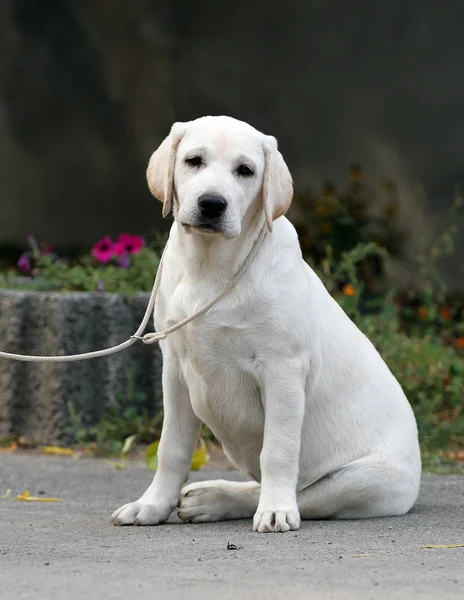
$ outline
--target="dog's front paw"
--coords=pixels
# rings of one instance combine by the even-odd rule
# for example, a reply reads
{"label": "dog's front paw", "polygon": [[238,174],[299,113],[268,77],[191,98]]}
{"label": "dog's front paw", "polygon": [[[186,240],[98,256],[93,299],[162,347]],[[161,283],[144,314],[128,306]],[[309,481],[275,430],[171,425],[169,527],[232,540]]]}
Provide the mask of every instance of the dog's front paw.
{"label": "dog's front paw", "polygon": [[170,516],[172,509],[168,503],[163,504],[154,502],[150,502],[140,499],[138,501],[126,504],[114,512],[111,518],[111,522],[115,525],[156,525],[165,522]]}
{"label": "dog's front paw", "polygon": [[300,525],[300,516],[297,506],[292,507],[284,507],[273,510],[269,510],[264,507],[261,510],[260,506],[254,516],[253,523],[253,530],[259,532],[286,532],[290,530],[297,530]]}

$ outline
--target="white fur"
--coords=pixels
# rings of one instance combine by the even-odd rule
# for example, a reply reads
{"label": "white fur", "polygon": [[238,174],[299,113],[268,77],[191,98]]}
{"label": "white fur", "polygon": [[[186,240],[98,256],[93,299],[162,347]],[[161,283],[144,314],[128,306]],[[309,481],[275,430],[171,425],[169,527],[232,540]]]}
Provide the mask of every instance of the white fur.
{"label": "white fur", "polygon": [[[173,127],[177,134],[154,154],[147,174],[152,190],[169,206],[174,203],[175,222],[172,227],[155,313],[156,330],[161,330],[183,319],[214,297],[238,269],[265,222],[265,212],[275,220],[250,267],[235,288],[206,314],[162,341],[165,420],[159,450],[159,468],[151,485],[139,500],[122,507],[112,515],[115,524],[156,524],[164,522],[180,502],[179,517],[190,522],[254,517],[253,528],[259,532],[297,530],[301,518],[357,518],[404,514],[414,505],[419,489],[421,466],[416,421],[403,391],[370,341],[361,333],[326,290],[319,278],[302,259],[295,229],[283,215],[291,197],[291,180],[275,141],[246,124],[227,117],[206,117]],[[255,481],[247,484],[218,481],[195,483],[183,489],[202,422],[206,423],[221,442],[228,458]],[[217,234],[197,229],[199,195],[206,193],[222,194],[229,204]],[[174,146],[172,198],[166,196],[168,170],[166,155]],[[244,160],[255,169],[252,178],[241,179],[236,172],[236,165]],[[184,158],[199,152],[204,156],[202,166],[194,169],[185,164]],[[263,180],[271,187],[263,196]]]}

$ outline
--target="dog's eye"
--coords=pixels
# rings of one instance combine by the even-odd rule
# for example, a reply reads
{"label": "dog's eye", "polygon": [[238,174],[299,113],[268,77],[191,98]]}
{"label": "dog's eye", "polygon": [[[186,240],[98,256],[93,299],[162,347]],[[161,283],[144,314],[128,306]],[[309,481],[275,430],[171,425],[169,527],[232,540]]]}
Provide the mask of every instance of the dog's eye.
{"label": "dog's eye", "polygon": [[238,167],[237,172],[240,176],[245,177],[249,177],[253,175],[253,171],[251,168],[244,164],[243,164]]}
{"label": "dog's eye", "polygon": [[185,163],[191,166],[201,166],[202,162],[202,160],[200,156],[193,156],[185,159]]}

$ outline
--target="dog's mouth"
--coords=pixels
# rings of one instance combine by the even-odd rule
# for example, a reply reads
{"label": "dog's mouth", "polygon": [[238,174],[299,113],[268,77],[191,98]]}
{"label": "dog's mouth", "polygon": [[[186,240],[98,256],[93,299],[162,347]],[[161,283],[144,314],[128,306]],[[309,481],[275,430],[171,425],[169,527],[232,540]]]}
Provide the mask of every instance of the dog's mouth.
{"label": "dog's mouth", "polygon": [[199,223],[194,225],[190,224],[182,223],[182,226],[189,232],[193,232],[195,231],[211,235],[215,235],[223,233],[219,226],[211,223]]}

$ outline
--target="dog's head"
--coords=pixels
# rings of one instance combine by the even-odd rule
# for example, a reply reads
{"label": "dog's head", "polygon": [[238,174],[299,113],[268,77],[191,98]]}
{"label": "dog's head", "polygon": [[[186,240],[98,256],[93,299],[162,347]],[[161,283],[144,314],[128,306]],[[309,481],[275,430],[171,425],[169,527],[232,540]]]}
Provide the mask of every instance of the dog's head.
{"label": "dog's head", "polygon": [[175,218],[188,231],[204,235],[221,234],[232,239],[240,234],[244,225],[261,205],[270,231],[273,221],[287,212],[292,199],[293,191],[291,175],[278,149],[276,138],[261,133],[246,123],[224,116],[202,118],[186,123],[175,123],[169,135],[151,157],[147,171],[148,184],[153,195],[163,202],[163,216],[167,215],[173,206]]}

